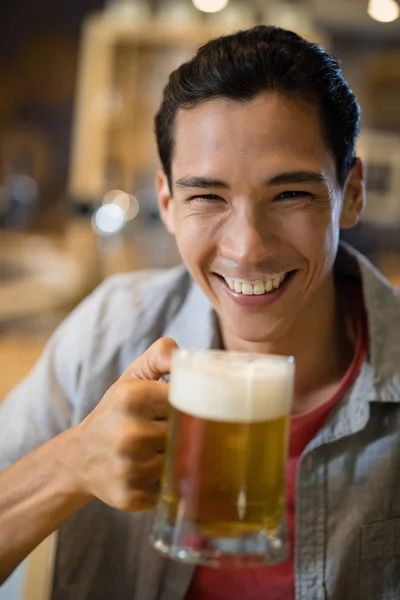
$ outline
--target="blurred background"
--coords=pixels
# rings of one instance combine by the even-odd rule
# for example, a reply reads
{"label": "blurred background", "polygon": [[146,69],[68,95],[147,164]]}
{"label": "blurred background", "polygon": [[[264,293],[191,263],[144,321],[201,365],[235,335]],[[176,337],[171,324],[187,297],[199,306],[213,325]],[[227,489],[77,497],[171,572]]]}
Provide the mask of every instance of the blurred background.
{"label": "blurred background", "polygon": [[0,4],[0,238],[0,357],[2,368],[0,399],[31,366],[53,329],[66,314],[105,277],[115,272],[152,266],[167,267],[179,261],[174,243],[161,226],[157,211],[153,180],[158,163],[153,132],[153,119],[169,72],[192,54],[196,47],[211,37],[258,23],[275,24],[294,30],[311,40],[321,42],[342,61],[344,73],[358,96],[363,110],[363,127],[358,149],[367,166],[369,204],[363,222],[346,238],[370,257],[393,282],[400,285],[400,24],[398,0],[192,0],[14,0]]}

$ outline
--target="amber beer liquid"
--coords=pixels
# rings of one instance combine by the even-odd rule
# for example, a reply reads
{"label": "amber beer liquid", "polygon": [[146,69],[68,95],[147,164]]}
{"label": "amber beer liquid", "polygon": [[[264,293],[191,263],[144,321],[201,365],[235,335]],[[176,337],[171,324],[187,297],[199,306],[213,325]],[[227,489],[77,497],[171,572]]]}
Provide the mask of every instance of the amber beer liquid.
{"label": "amber beer liquid", "polygon": [[170,389],[170,412],[167,454],[163,485],[153,533],[153,542],[156,548],[171,557],[188,561],[219,566],[255,566],[275,563],[287,558],[287,548],[285,510],[285,468],[287,453],[288,426],[293,384],[293,362],[285,357],[270,357],[211,351],[196,352],[180,351],[174,358]]}

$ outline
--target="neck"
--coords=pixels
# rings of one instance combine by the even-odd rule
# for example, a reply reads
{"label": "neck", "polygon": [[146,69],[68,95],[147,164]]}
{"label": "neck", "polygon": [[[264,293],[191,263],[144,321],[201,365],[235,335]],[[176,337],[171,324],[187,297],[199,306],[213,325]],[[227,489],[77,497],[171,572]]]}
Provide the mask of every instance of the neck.
{"label": "neck", "polygon": [[333,273],[324,283],[318,293],[299,315],[292,327],[281,338],[271,341],[253,343],[237,339],[228,332],[222,331],[222,338],[225,349],[246,352],[252,352],[294,356],[296,363],[295,391],[293,413],[296,414],[308,411],[324,401],[329,390],[341,380],[351,361],[353,353],[353,348],[346,335],[346,313],[344,309],[338,302],[334,277]]}

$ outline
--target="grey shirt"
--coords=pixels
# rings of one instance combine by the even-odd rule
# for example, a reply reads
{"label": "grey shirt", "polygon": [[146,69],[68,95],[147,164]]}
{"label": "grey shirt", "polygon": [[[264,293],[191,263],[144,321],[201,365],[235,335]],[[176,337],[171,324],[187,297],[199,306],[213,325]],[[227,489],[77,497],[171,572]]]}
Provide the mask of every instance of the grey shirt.
{"label": "grey shirt", "polygon": [[[398,600],[400,595],[400,294],[360,254],[342,245],[336,264],[337,269],[361,280],[368,322],[369,340],[368,355],[352,388],[333,410],[325,424],[305,450],[299,462],[296,485],[296,541],[295,554],[296,600]],[[162,335],[174,338],[181,347],[207,348],[217,346],[218,338],[215,315],[207,299],[182,266],[168,271],[148,271],[114,276],[106,281],[85,300],[56,331],[32,372],[9,396],[0,407],[0,469],[5,467],[65,429],[80,422],[97,404],[105,392],[129,364]],[[59,530],[52,600],[183,600],[194,572],[192,567],[161,558],[149,545],[148,539],[154,512],[126,514],[95,500],[68,520]]]}

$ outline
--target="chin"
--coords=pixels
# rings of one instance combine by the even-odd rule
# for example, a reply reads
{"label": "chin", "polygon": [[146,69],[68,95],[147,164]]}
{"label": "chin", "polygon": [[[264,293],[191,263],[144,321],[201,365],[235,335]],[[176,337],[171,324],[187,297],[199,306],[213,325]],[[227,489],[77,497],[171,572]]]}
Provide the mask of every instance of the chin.
{"label": "chin", "polygon": [[243,324],[239,327],[234,323],[226,324],[226,330],[231,332],[231,333],[236,339],[249,344],[264,344],[277,343],[286,334],[290,324],[286,322],[285,324],[280,320],[273,320],[275,321],[261,325],[259,321],[254,323]]}

